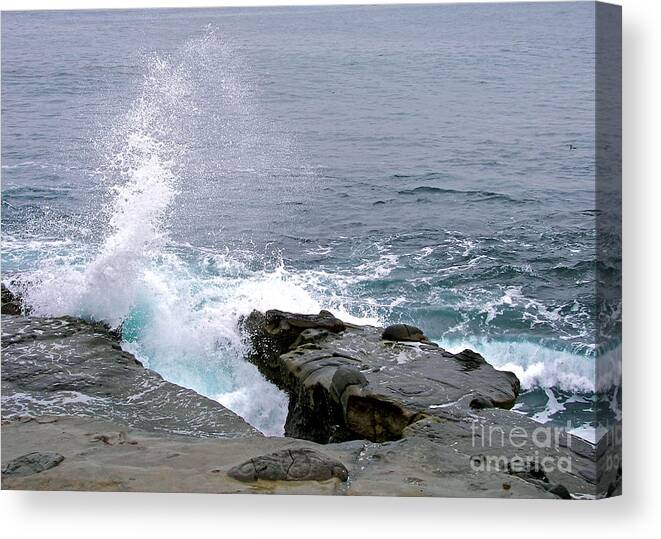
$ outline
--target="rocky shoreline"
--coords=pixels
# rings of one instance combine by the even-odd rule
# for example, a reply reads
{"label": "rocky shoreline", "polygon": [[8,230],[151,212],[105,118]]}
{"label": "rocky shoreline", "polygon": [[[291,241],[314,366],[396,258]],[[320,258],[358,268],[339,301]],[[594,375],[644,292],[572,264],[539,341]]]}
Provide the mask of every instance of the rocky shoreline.
{"label": "rocky shoreline", "polygon": [[119,346],[117,334],[104,326],[73,318],[39,318],[26,315],[18,299],[2,285],[2,487],[8,489],[239,493],[243,492],[362,495],[531,498],[593,498],[620,493],[620,472],[599,466],[606,454],[595,446],[566,433],[549,429],[509,409],[516,401],[520,385],[514,374],[494,369],[483,357],[469,349],[455,355],[428,341],[419,329],[404,325],[380,328],[347,324],[325,310],[312,316],[278,311],[254,312],[240,322],[252,349],[248,358],[262,374],[289,394],[290,402],[284,437],[266,437],[221,404],[164,380]]}
{"label": "rocky shoreline", "polygon": [[473,409],[498,407],[511,408],[519,392],[519,381],[513,373],[496,370],[479,355],[467,349],[455,355],[429,342],[418,328],[402,324],[389,327],[385,332],[383,328],[347,325],[325,310],[318,315],[301,315],[272,310],[265,314],[255,311],[242,322],[252,342],[252,353],[249,358],[270,380],[287,391],[290,396],[290,407],[285,430],[287,435],[325,443],[340,440],[362,438],[377,442],[400,439],[406,427],[427,416],[449,417],[454,406]]}

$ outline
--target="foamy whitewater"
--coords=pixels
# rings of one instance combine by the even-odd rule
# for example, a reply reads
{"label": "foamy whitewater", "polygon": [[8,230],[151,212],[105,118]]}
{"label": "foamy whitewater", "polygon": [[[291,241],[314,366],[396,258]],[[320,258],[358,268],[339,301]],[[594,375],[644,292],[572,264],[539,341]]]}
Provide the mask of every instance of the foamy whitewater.
{"label": "foamy whitewater", "polygon": [[36,316],[72,315],[106,322],[113,327],[123,327],[123,347],[169,380],[215,399],[240,415],[267,435],[283,435],[288,401],[286,394],[265,380],[253,365],[243,360],[247,349],[238,327],[239,318],[256,309],[264,310],[274,308],[293,311],[316,312],[323,308],[331,308],[346,321],[378,324],[378,318],[352,316],[330,298],[317,297],[305,284],[306,276],[289,275],[281,260],[276,260],[274,269],[254,272],[228,254],[200,251],[197,259],[185,261],[176,252],[178,246],[169,239],[166,224],[178,191],[177,164],[184,158],[185,146],[174,142],[173,124],[184,121],[196,105],[191,101],[195,83],[186,72],[192,68],[203,69],[210,51],[217,51],[220,44],[210,29],[203,37],[187,43],[183,57],[176,62],[156,56],[150,59],[140,93],[128,112],[116,122],[108,139],[103,141],[110,152],[102,172],[110,198],[104,212],[108,217],[105,240],[90,261],[80,264],[66,259],[86,259],[86,252],[44,260],[42,267],[21,279],[24,296]]}
{"label": "foamy whitewater", "polygon": [[[3,282],[21,291],[36,315],[76,315],[123,327],[123,347],[165,378],[221,402],[266,434],[282,435],[288,398],[244,359],[247,347],[237,321],[255,308],[310,312],[328,309],[346,321],[365,324],[412,323],[449,351],[474,348],[496,367],[516,372],[525,390],[516,409],[542,422],[570,423],[586,438],[595,438],[595,389],[611,391],[610,412],[619,415],[619,373],[595,368],[620,354],[617,341],[606,355],[595,349],[594,179],[592,81],[583,70],[593,55],[592,10],[572,3],[570,16],[550,4],[544,13],[576,45],[559,66],[556,54],[567,55],[560,36],[546,36],[544,17],[529,17],[525,9],[476,17],[464,8],[413,7],[404,20],[395,8],[374,8],[366,19],[342,9],[258,11],[165,11],[128,18],[118,11],[86,19],[78,37],[91,45],[93,58],[70,58],[65,34],[33,35],[41,19],[55,28],[63,13],[3,15],[3,44],[2,241]],[[513,50],[499,17],[523,17],[521,42],[540,44],[533,50]],[[479,48],[469,31],[478,22],[501,66]],[[451,41],[462,43],[466,59],[458,63]],[[550,78],[539,84],[525,75],[533,70]],[[515,120],[536,117],[543,130]],[[432,28],[447,28],[443,38]],[[569,141],[579,149],[568,154]]]}

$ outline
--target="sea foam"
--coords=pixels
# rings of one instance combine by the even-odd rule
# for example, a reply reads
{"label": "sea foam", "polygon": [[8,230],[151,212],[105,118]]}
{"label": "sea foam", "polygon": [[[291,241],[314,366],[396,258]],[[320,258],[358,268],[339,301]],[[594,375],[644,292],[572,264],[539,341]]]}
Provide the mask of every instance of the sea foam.
{"label": "sea foam", "polygon": [[[283,435],[288,405],[288,395],[264,379],[255,366],[244,360],[249,348],[239,328],[240,319],[254,310],[272,308],[313,313],[327,307],[348,322],[378,324],[380,319],[370,314],[369,306],[356,316],[345,306],[347,279],[337,278],[323,271],[296,272],[288,270],[278,255],[264,261],[256,254],[221,252],[175,243],[168,234],[168,220],[175,208],[186,160],[185,126],[201,112],[195,100],[196,74],[209,68],[209,63],[223,45],[211,29],[202,38],[189,41],[177,59],[157,56],[150,58],[138,95],[126,114],[117,119],[110,130],[98,138],[105,159],[100,171],[107,190],[105,235],[97,246],[66,244],[64,249],[55,249],[30,239],[30,249],[40,252],[42,259],[37,270],[23,274],[18,285],[35,315],[51,316],[72,315],[105,322],[114,327],[122,327],[123,347],[170,381],[192,389],[227,406],[267,435]],[[13,238],[15,251],[27,246],[17,238]],[[223,89],[229,91],[241,92],[232,83]]]}
{"label": "sea foam", "polygon": [[[104,210],[107,220],[105,237],[96,251],[81,253],[72,248],[68,254],[45,260],[37,270],[23,277],[23,295],[36,315],[73,315],[104,321],[114,327],[122,326],[125,347],[166,378],[223,402],[266,434],[282,434],[287,407],[287,395],[261,377],[256,368],[244,360],[245,346],[237,325],[240,316],[261,305],[278,306],[269,289],[277,285],[270,277],[235,283],[224,281],[222,276],[196,277],[188,263],[172,252],[167,229],[167,220],[177,194],[180,179],[178,175],[186,149],[177,130],[197,110],[193,99],[195,91],[193,73],[212,58],[217,39],[211,30],[202,38],[189,42],[178,60],[156,56],[150,59],[139,93],[129,110],[100,139],[106,157],[102,170],[103,181],[107,184],[108,202]],[[290,286],[292,301],[279,304],[305,304],[306,297]]]}

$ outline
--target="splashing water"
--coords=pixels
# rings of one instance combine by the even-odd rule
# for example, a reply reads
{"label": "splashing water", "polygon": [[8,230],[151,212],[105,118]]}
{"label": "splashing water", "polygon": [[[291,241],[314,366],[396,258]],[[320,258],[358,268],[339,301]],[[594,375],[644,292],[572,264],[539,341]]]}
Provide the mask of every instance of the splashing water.
{"label": "splashing water", "polygon": [[[177,244],[168,235],[167,225],[186,167],[187,143],[194,131],[194,122],[205,114],[195,101],[196,77],[208,70],[215,56],[227,57],[228,53],[212,29],[201,38],[186,43],[179,59],[151,57],[140,92],[127,114],[121,117],[100,144],[105,159],[100,171],[108,192],[106,234],[97,251],[93,254],[66,241],[63,252],[46,259],[39,269],[22,278],[22,293],[36,315],[73,315],[107,322],[114,327],[122,326],[123,346],[167,379],[219,401],[266,434],[283,435],[288,403],[287,395],[265,380],[253,365],[245,361],[246,345],[238,327],[239,319],[253,310],[275,308],[313,312],[331,306],[347,320],[377,323],[377,317],[352,317],[339,299],[342,295],[329,294],[323,271],[300,275],[289,273],[278,256],[273,266],[267,259],[259,262],[266,269],[255,271],[236,257]],[[223,78],[224,100],[237,104],[245,90],[230,76]],[[253,252],[247,262],[256,258]]]}
{"label": "splashing water", "polygon": [[[596,357],[593,349],[591,265],[580,262],[586,255],[567,256],[567,245],[576,253],[590,253],[593,238],[570,227],[540,225],[536,200],[549,201],[524,182],[534,222],[526,222],[519,189],[503,184],[514,196],[497,201],[483,189],[467,191],[471,175],[454,177],[452,160],[441,163],[442,173],[419,171],[415,168],[439,153],[418,154],[418,137],[410,153],[401,139],[391,161],[376,154],[345,163],[331,156],[342,152],[342,136],[335,136],[336,110],[328,106],[332,124],[316,124],[318,99],[283,106],[283,95],[303,93],[297,77],[291,77],[291,54],[284,69],[263,52],[244,53],[249,38],[238,48],[211,29],[171,53],[147,58],[146,67],[126,110],[94,138],[101,163],[97,171],[105,193],[104,204],[87,204],[86,219],[98,212],[104,231],[70,222],[55,222],[47,197],[68,196],[74,183],[49,191],[48,181],[35,176],[33,189],[3,187],[3,265],[22,272],[21,291],[36,314],[85,316],[123,327],[124,347],[166,378],[222,402],[265,433],[281,435],[287,408],[287,396],[270,384],[244,359],[245,347],[237,320],[255,308],[315,312],[325,307],[349,322],[378,324],[410,321],[450,350],[472,347],[497,367],[515,371],[529,395],[530,415],[553,420],[565,415],[560,406],[580,408],[588,418],[590,405],[568,401],[575,392],[588,399],[596,388],[618,382],[608,379],[595,383]],[[483,232],[467,216],[485,212],[500,224],[511,216],[511,203],[524,213],[519,227]],[[311,135],[306,159],[287,135],[282,118],[291,118],[297,132]],[[306,185],[308,162],[319,165],[325,183]],[[302,62],[301,75],[315,74],[318,62]],[[363,75],[338,64],[339,72],[350,81]],[[265,80],[265,99],[258,99],[253,86]],[[324,133],[321,150],[315,157],[315,132]],[[119,75],[119,95],[116,102],[123,106],[125,88]],[[567,295],[547,295],[550,280],[554,290],[568,290]],[[37,200],[32,214],[21,213],[33,199]],[[28,155],[30,159],[47,168],[47,159]],[[16,216],[17,235],[6,225]],[[434,209],[434,216],[420,209],[423,203]],[[412,171],[389,176],[398,167]],[[388,148],[380,138],[372,147]],[[446,208],[446,222],[437,208]],[[27,166],[25,161],[6,166]]]}
{"label": "splashing water", "polygon": [[[282,435],[287,408],[287,396],[262,378],[254,366],[244,361],[245,345],[238,329],[238,318],[256,308],[293,307],[316,309],[320,306],[295,284],[287,283],[283,271],[270,275],[259,275],[248,281],[228,281],[226,275],[210,274],[176,254],[165,227],[177,193],[179,178],[177,173],[185,158],[185,147],[178,129],[197,112],[193,98],[196,89],[191,74],[208,62],[220,43],[212,30],[202,38],[188,43],[179,61],[157,57],[151,58],[141,91],[128,113],[117,122],[104,142],[106,157],[102,172],[110,197],[105,211],[108,217],[106,236],[96,254],[85,263],[86,254],[77,253],[53,258],[23,280],[24,297],[36,315],[58,316],[67,314],[105,321],[114,327],[123,326],[124,346],[168,379],[220,401],[266,434]],[[274,290],[284,290],[279,297],[274,297]]]}
{"label": "splashing water", "polygon": [[141,94],[129,112],[114,127],[108,140],[109,155],[103,171],[111,199],[105,211],[108,216],[107,234],[97,254],[91,262],[82,268],[72,267],[53,272],[51,266],[38,273],[34,284],[26,289],[25,295],[35,313],[57,315],[74,313],[98,320],[104,320],[116,328],[126,318],[133,304],[146,267],[158,254],[167,238],[163,228],[163,221],[176,193],[176,178],[173,165],[182,149],[165,137],[168,116],[185,103],[185,98],[189,93],[186,80],[178,70],[162,59],[154,58],[150,63]]}

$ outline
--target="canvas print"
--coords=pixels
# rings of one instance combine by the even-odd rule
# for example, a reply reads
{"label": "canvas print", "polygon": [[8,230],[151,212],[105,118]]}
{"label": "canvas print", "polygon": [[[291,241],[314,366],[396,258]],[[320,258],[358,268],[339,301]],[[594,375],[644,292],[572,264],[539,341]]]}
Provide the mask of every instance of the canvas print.
{"label": "canvas print", "polygon": [[2,489],[573,499],[597,499],[621,494],[621,8],[599,2],[2,12]]}

